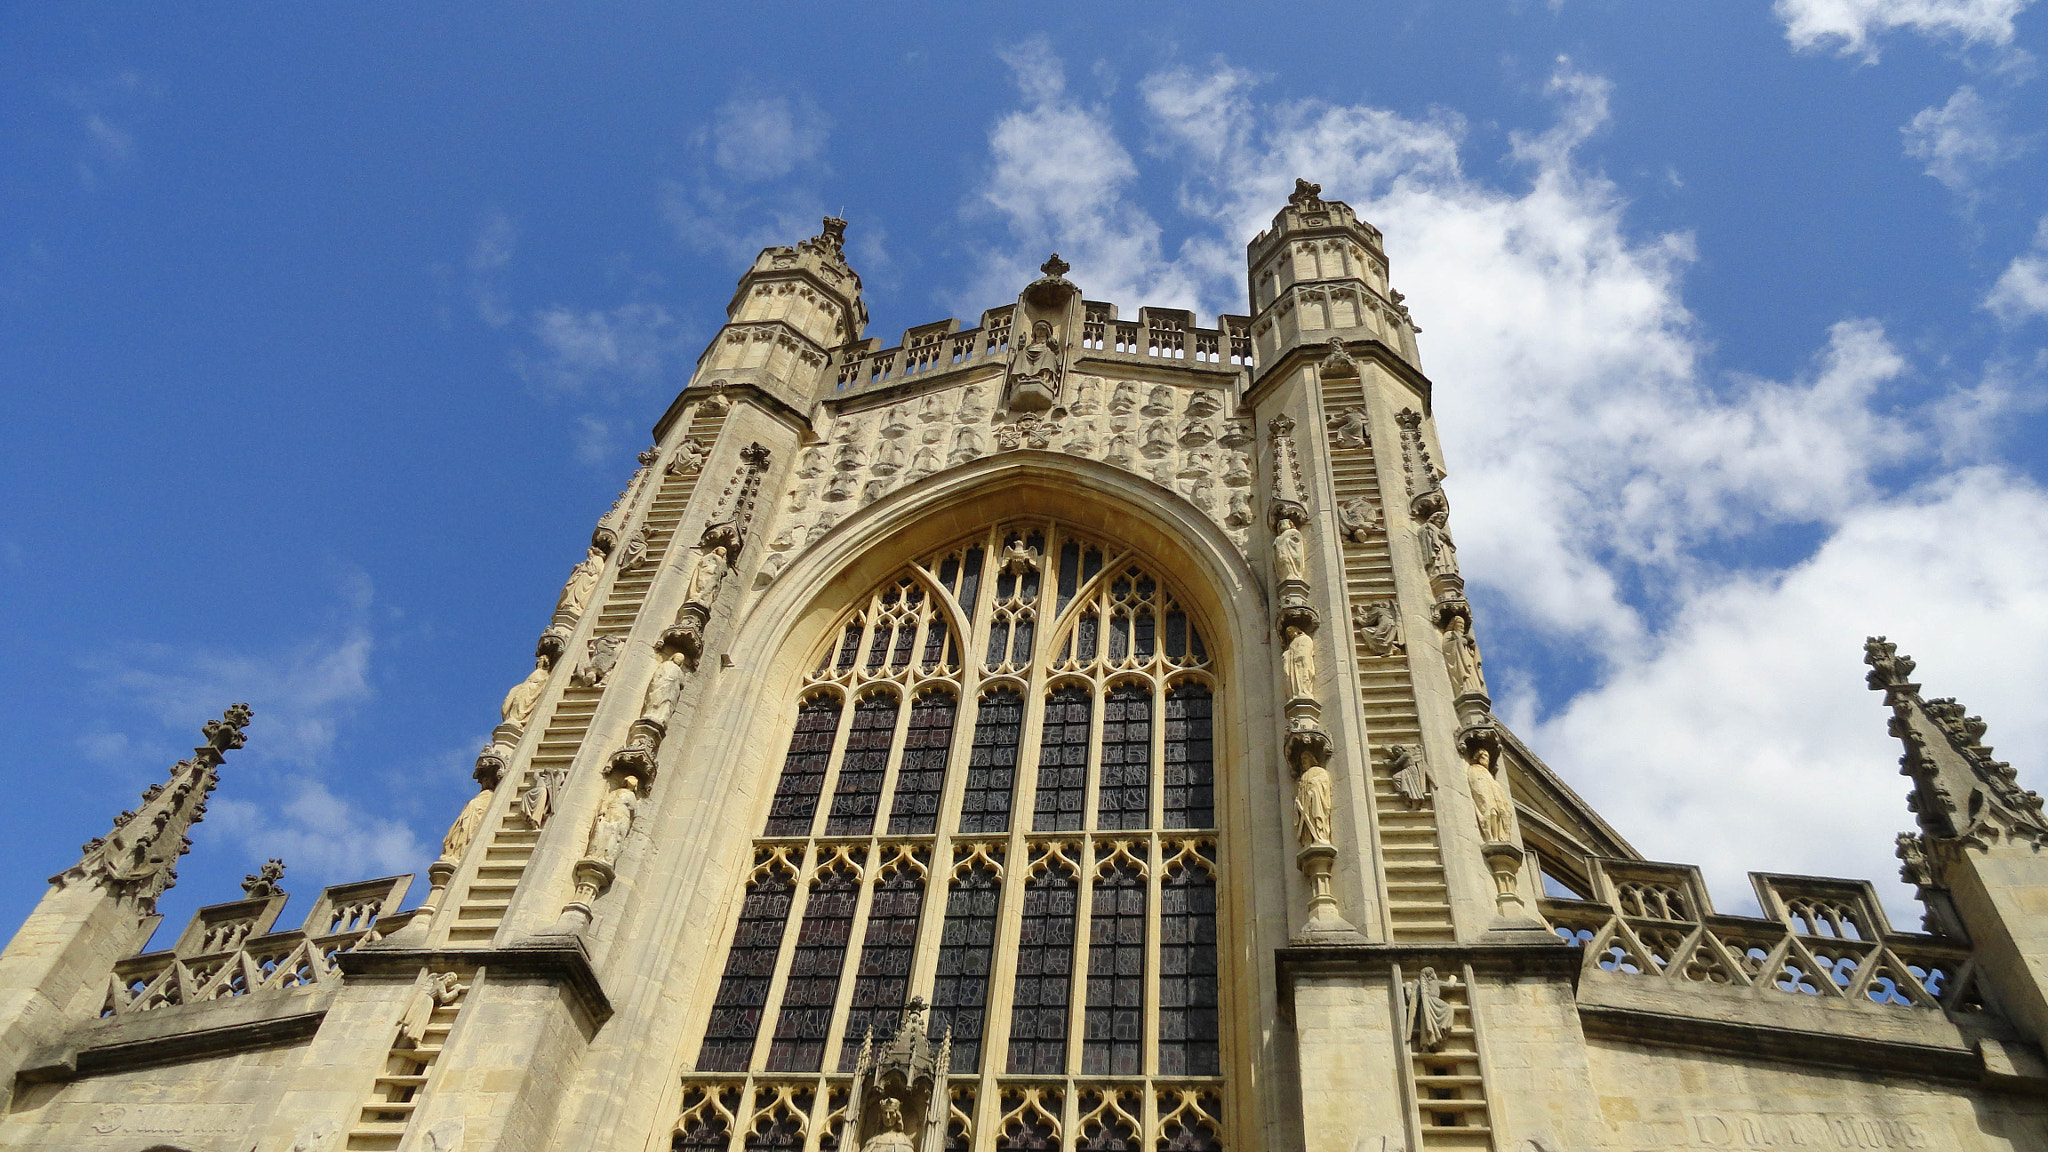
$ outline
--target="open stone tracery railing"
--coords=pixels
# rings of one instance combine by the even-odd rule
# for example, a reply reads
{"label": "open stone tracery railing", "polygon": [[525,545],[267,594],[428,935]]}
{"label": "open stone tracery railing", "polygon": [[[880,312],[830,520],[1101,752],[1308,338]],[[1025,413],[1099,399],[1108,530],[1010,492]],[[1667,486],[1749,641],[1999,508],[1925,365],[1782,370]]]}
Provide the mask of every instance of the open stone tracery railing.
{"label": "open stone tracery railing", "polygon": [[410,882],[410,875],[346,884],[325,889],[301,929],[270,930],[287,897],[281,894],[200,908],[172,948],[134,955],[116,963],[100,1014],[102,1018],[126,1016],[172,1006],[205,1003],[341,981],[336,956],[381,939],[380,927],[396,910]]}
{"label": "open stone tracery railing", "polygon": [[1547,899],[1541,909],[1561,938],[1584,948],[1586,969],[1665,981],[1668,988],[1712,986],[1805,996],[1822,1003],[1869,1004],[1970,1014],[1983,1012],[1969,947],[1943,937],[1892,930],[1869,882],[1752,873],[1764,918],[1714,913],[1697,867],[1595,858],[1590,860],[1595,899]]}
{"label": "open stone tracery railing", "polygon": [[[1112,305],[1086,302],[1079,347],[1089,355],[1249,368],[1255,365],[1249,317],[1221,315],[1217,329],[1196,328],[1193,313],[1179,310],[1143,308],[1137,321],[1117,320]],[[862,389],[997,361],[1011,351],[1011,306],[984,313],[982,327],[953,331],[951,320],[911,328],[900,346],[877,350],[875,339],[850,345],[835,353],[837,392]]]}

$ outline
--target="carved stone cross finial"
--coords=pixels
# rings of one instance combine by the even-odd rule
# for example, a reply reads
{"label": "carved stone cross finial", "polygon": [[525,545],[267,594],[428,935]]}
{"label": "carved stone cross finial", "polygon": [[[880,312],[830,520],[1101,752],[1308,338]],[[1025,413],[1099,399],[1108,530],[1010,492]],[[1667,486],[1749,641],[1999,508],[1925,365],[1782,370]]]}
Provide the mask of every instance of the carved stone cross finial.
{"label": "carved stone cross finial", "polygon": [[1294,191],[1288,198],[1290,204],[1298,208],[1306,207],[1320,201],[1321,186],[1302,178],[1297,178]]}
{"label": "carved stone cross finial", "polygon": [[241,886],[247,898],[253,899],[279,896],[284,894],[279,883],[286,869],[281,859],[271,858],[254,874],[246,875]]}
{"label": "carved stone cross finial", "polygon": [[1052,253],[1046,262],[1041,265],[1041,272],[1048,277],[1063,277],[1072,267],[1056,253]]}

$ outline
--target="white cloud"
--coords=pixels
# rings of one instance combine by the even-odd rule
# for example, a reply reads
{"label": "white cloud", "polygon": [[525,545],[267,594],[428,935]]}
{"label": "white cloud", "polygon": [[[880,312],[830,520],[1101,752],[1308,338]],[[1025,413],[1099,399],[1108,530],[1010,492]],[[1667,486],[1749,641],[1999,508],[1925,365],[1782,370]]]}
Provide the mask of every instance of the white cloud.
{"label": "white cloud", "polygon": [[1925,173],[1941,182],[1952,193],[1974,204],[1977,182],[1993,169],[2021,154],[2020,144],[2005,137],[1996,116],[1971,86],[1961,86],[1942,107],[1923,109],[1902,129],[1905,156],[1925,162]]}
{"label": "white cloud", "polygon": [[715,111],[711,128],[714,162],[722,169],[743,180],[756,181],[785,177],[798,167],[813,164],[822,158],[829,131],[829,121],[807,96],[749,95],[732,97]]}
{"label": "white cloud", "polygon": [[480,319],[492,327],[503,328],[517,317],[509,304],[502,280],[503,272],[511,263],[517,244],[517,229],[511,217],[494,206],[486,209],[466,263],[469,293]]}
{"label": "white cloud", "polygon": [[576,397],[641,392],[661,379],[671,359],[683,354],[677,320],[664,306],[652,303],[631,303],[607,310],[586,310],[557,305],[533,314],[531,334],[538,347],[537,353],[518,352],[513,364],[522,377],[545,393]]}
{"label": "white cloud", "polygon": [[[1108,112],[1067,96],[1057,59],[1035,45],[1009,58],[1024,101],[991,132],[991,175],[969,209],[997,211],[1024,252],[986,254],[977,275],[990,299],[1014,293],[1041,237],[1075,247],[1073,278],[1094,296],[1136,305],[1185,291],[1209,312],[1242,310],[1243,242],[1266,225],[1298,175],[1314,179],[1384,229],[1396,280],[1422,323],[1466,577],[1498,612],[1491,626],[1534,635],[1563,662],[1590,668],[1594,686],[1545,704],[1543,668],[1495,667],[1503,712],[1650,856],[1702,862],[1730,908],[1745,899],[1739,872],[1751,868],[1867,874],[1892,892],[1891,833],[1908,822],[1880,707],[1861,690],[1860,645],[1866,632],[1887,631],[1926,659],[1932,690],[1963,695],[2016,744],[2040,743],[2017,685],[2048,649],[2048,614],[2022,605],[2047,582],[2048,502],[2030,483],[1993,468],[1947,476],[1934,471],[1944,453],[1982,452],[1989,439],[1977,418],[1938,419],[1953,396],[1981,415],[2024,403],[2006,378],[1949,390],[1926,386],[1877,321],[1847,317],[1829,327],[1809,368],[1781,381],[1714,372],[1711,343],[1682,300],[1691,236],[1633,234],[1619,189],[1581,157],[1608,120],[1609,83],[1560,62],[1549,87],[1559,111],[1548,129],[1511,135],[1510,159],[1527,183],[1507,188],[1466,174],[1463,119],[1443,110],[1416,119],[1368,106],[1258,99],[1259,78],[1223,63],[1158,71],[1138,85],[1153,132],[1149,155],[1181,173],[1176,226],[1192,233],[1175,254],[1164,251],[1159,223],[1127,198],[1135,169]],[[1781,572],[1754,568],[1759,534],[1788,528],[1818,542]],[[1976,644],[2003,604],[1999,645]],[[1935,667],[1999,670],[1936,681]],[[1895,488],[1900,470],[1922,478],[1901,495]],[[1767,820],[1743,816],[1790,796]]]}
{"label": "white cloud", "polygon": [[1880,54],[1876,39],[1887,31],[1903,29],[1934,40],[2005,48],[2014,39],[2014,20],[2033,0],[1777,0],[1773,12],[1784,22],[1788,41],[1797,51],[1823,51],[1831,48],[1841,55],[1859,57],[1865,62],[1875,62]]}
{"label": "white cloud", "polygon": [[2048,217],[2044,217],[2039,224],[2031,247],[2014,258],[1995,283],[1982,304],[2006,325],[2016,325],[2034,317],[2048,316]]}
{"label": "white cloud", "polygon": [[57,93],[77,117],[83,144],[76,168],[81,185],[89,192],[97,190],[107,179],[131,168],[137,160],[138,146],[134,120],[144,111],[145,103],[159,97],[160,89],[138,72],[125,70],[100,79],[66,86]]}
{"label": "white cloud", "polygon": [[261,803],[237,797],[232,791],[212,803],[203,835],[235,839],[251,860],[282,858],[291,867],[337,882],[412,871],[430,852],[407,824],[365,812],[360,806],[335,795],[318,779],[302,777],[286,782],[290,792],[283,798]]}

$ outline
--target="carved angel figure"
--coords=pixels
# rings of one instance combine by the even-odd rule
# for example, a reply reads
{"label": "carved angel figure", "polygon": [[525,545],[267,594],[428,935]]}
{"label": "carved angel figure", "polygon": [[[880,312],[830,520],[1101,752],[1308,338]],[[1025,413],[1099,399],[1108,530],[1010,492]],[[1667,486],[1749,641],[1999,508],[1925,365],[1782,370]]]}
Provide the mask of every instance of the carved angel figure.
{"label": "carved angel figure", "polygon": [[1146,426],[1140,452],[1149,459],[1158,459],[1169,457],[1174,450],[1174,441],[1170,428],[1164,420],[1154,420]]}
{"label": "carved angel figure", "polygon": [[803,478],[814,478],[825,470],[826,454],[823,446],[812,446],[804,450],[799,459],[796,475]]}
{"label": "carved angel figure", "polygon": [[530,718],[545,689],[552,663],[547,655],[537,656],[535,670],[508,692],[501,705],[501,719],[508,724],[523,727]]}
{"label": "carved angel figure", "polygon": [[1313,763],[1298,777],[1295,797],[1297,838],[1302,847],[1331,843],[1332,828],[1331,817],[1333,806],[1330,774],[1321,764]]}
{"label": "carved angel figure", "polygon": [[1512,801],[1491,770],[1491,753],[1485,748],[1474,749],[1468,762],[1468,782],[1475,808],[1475,813],[1484,840],[1489,843],[1514,843],[1514,818]]}
{"label": "carved angel figure", "polygon": [[1128,414],[1136,405],[1136,388],[1131,382],[1124,381],[1118,383],[1113,391],[1109,407],[1110,413],[1114,415]]}
{"label": "carved angel figure", "polygon": [[1902,882],[1919,887],[1928,887],[1936,884],[1930,863],[1925,854],[1920,836],[1914,833],[1901,833],[1896,836],[1896,856],[1901,862],[1899,875]]}
{"label": "carved angel figure", "polygon": [[1438,1051],[1451,1028],[1454,1014],[1451,1006],[1441,995],[1442,982],[1432,967],[1424,967],[1415,980],[1404,982],[1403,997],[1408,1037],[1417,1047],[1427,1051]]}
{"label": "carved angel figure", "polygon": [[937,471],[940,465],[938,454],[934,446],[930,444],[923,444],[913,457],[905,478],[909,480],[916,480]]}
{"label": "carved angel figure", "polygon": [[1132,464],[1132,442],[1127,430],[1120,428],[1114,431],[1109,440],[1104,458],[1105,462],[1120,467],[1129,468]]}
{"label": "carved angel figure", "polygon": [[1282,580],[1306,581],[1306,558],[1305,539],[1297,526],[1290,520],[1285,522],[1285,527],[1275,535],[1273,544],[1278,577]]}
{"label": "carved angel figure", "polygon": [[1348,501],[1340,502],[1335,511],[1341,535],[1352,542],[1362,544],[1368,541],[1370,533],[1379,527],[1378,519],[1366,496],[1358,496]]}
{"label": "carved angel figure", "polygon": [[987,417],[987,409],[982,399],[980,385],[970,385],[963,390],[960,403],[955,415],[956,421],[963,424],[978,423]]}
{"label": "carved angel figure", "polygon": [[870,471],[875,474],[884,475],[896,472],[904,465],[905,453],[900,444],[894,440],[885,440],[878,447]]}
{"label": "carved angel figure", "polygon": [[1316,656],[1313,638],[1300,628],[1290,627],[1286,631],[1284,662],[1291,698],[1297,700],[1315,698],[1317,674]]}
{"label": "carved angel figure", "polygon": [[1392,764],[1393,772],[1391,782],[1410,808],[1414,808],[1430,795],[1433,789],[1433,783],[1427,771],[1420,747],[1413,745],[1396,746],[1393,751]]}
{"label": "carved angel figure", "polygon": [[515,805],[530,827],[537,830],[543,828],[552,812],[554,794],[561,781],[558,773],[562,770],[541,770],[534,773],[533,783],[516,798]]}
{"label": "carved angel figure", "polygon": [[399,1047],[413,1048],[421,1045],[432,1019],[434,1008],[452,1005],[469,990],[454,971],[432,974],[418,987],[401,1016],[398,1026]]}
{"label": "carved angel figure", "polygon": [[1328,416],[1328,427],[1333,430],[1335,443],[1340,447],[1353,448],[1364,448],[1370,445],[1366,410],[1361,406],[1354,406]]}
{"label": "carved angel figure", "polygon": [[1086,415],[1095,413],[1100,407],[1099,393],[1101,381],[1097,378],[1084,376],[1078,379],[1075,394],[1068,410],[1075,415]]}
{"label": "carved angel figure", "polygon": [[1241,490],[1229,492],[1228,510],[1225,519],[1226,523],[1235,527],[1242,527],[1250,524],[1253,518],[1249,493]]}
{"label": "carved angel figure", "polygon": [[483,789],[469,800],[451,825],[444,837],[440,861],[452,864],[458,863],[462,855],[474,839],[483,822],[494,795],[491,789]]}
{"label": "carved angel figure", "polygon": [[1386,656],[1396,654],[1404,649],[1397,604],[1390,598],[1352,606],[1351,610],[1354,627],[1369,655]]}
{"label": "carved angel figure", "polygon": [[619,786],[607,794],[593,820],[584,857],[610,865],[615,863],[625,838],[630,831],[638,803],[638,777],[628,775],[622,779]]}
{"label": "carved angel figure", "polygon": [[556,611],[573,616],[580,616],[596,587],[605,563],[605,554],[593,545],[588,550],[585,559],[574,566],[558,599]]}
{"label": "carved angel figure", "polygon": [[1170,416],[1174,409],[1174,391],[1171,386],[1162,384],[1154,387],[1149,393],[1146,403],[1140,410],[1142,414],[1150,416]]}
{"label": "carved angel figure", "polygon": [[970,462],[982,454],[982,442],[980,436],[970,427],[961,427],[956,433],[953,443],[953,449],[948,459],[951,464],[961,464]]}
{"label": "carved angel figure", "polygon": [[[677,452],[665,469],[666,475],[688,475],[700,471],[708,455],[708,451],[692,437],[686,437],[679,443]],[[813,471],[803,475],[816,475]]]}

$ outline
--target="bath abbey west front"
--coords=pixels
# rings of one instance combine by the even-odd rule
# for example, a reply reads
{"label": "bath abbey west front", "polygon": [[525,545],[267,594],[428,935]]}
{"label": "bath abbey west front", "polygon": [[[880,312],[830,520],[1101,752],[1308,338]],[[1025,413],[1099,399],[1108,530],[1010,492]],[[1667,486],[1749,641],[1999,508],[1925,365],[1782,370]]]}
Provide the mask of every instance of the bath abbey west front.
{"label": "bath abbey west front", "polygon": [[1202,329],[1190,312],[1093,302],[1059,259],[971,328],[949,319],[873,340],[837,219],[797,246],[766,249],[740,281],[723,326],[589,541],[558,541],[569,576],[554,605],[535,604],[535,666],[516,670],[469,801],[425,874],[334,886],[286,910],[278,868],[251,875],[243,899],[208,906],[153,952],[154,906],[251,718],[243,704],[204,724],[202,744],[63,870],[0,960],[1,1148],[105,1152],[421,1152],[1060,1149],[1577,1152],[1763,1149],[2048,1149],[2048,822],[1960,704],[1922,694],[1910,659],[1881,637],[1866,646],[1872,712],[1903,744],[1902,872],[1926,907],[1923,924],[1891,924],[1867,881],[1756,874],[1760,917],[1716,912],[1694,867],[1648,861],[1493,716],[1414,325],[1390,283],[1379,231],[1304,181],[1247,251],[1251,312]]}

